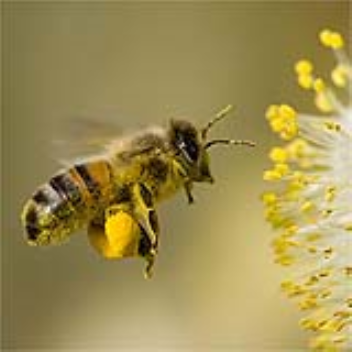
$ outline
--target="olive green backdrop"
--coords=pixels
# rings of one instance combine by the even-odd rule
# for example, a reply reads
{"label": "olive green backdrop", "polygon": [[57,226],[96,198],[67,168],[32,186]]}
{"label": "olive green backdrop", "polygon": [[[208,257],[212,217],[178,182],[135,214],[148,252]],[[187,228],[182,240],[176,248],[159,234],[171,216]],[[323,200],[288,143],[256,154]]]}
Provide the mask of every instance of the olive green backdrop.
{"label": "olive green backdrop", "polygon": [[[263,112],[270,103],[284,102],[293,103],[302,110],[314,112],[310,94],[300,91],[295,82],[292,66],[300,57],[309,57],[317,61],[317,68],[327,74],[333,63],[332,56],[318,45],[317,34],[324,26],[336,29],[348,36],[348,1],[191,3],[99,2],[2,2],[2,227],[1,234],[2,266],[2,348],[74,350],[78,349],[135,351],[259,351],[263,350],[294,351],[304,348],[307,336],[296,327],[300,314],[278,289],[283,270],[273,263],[270,246],[273,234],[263,219],[263,209],[258,197],[266,187],[260,174],[269,164],[266,156],[270,146],[277,142],[266,125]],[[58,167],[52,145],[63,122],[82,115],[103,122],[114,122],[125,131],[152,124],[167,124],[168,118],[188,116],[201,125],[229,102],[237,107],[233,117],[213,131],[214,135],[253,139],[257,142],[257,148],[218,148],[212,152],[212,167],[217,183],[213,186],[198,186],[195,192],[196,204],[187,206],[183,193],[160,207],[162,230],[161,246],[153,280],[145,281],[142,275],[143,263],[139,260],[105,261],[97,256],[89,246],[83,233],[73,237],[69,244],[53,248],[30,248],[24,243],[19,217],[22,205],[38,185],[47,180]]]}

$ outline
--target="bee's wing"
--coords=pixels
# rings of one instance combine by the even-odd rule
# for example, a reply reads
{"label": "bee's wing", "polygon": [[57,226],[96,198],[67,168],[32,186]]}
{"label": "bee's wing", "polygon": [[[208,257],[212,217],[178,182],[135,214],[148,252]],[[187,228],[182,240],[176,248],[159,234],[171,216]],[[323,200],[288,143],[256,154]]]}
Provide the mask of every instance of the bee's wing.
{"label": "bee's wing", "polygon": [[74,118],[65,120],[59,123],[58,127],[54,127],[55,131],[52,133],[53,137],[53,142],[54,156],[63,164],[69,164],[74,160],[88,158],[100,154],[104,151],[105,146],[111,143],[115,139],[122,135],[122,130],[118,124],[108,119],[97,119],[85,116],[80,116]]}

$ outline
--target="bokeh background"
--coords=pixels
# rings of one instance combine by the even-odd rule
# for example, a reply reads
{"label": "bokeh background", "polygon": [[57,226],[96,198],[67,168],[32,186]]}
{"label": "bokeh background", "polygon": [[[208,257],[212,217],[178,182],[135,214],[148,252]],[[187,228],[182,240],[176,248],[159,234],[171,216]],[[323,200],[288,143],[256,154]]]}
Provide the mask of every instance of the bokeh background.
{"label": "bokeh background", "polygon": [[[110,350],[173,351],[231,351],[296,351],[305,349],[307,334],[300,331],[297,325],[300,314],[278,289],[282,271],[273,263],[270,246],[273,234],[263,219],[263,210],[258,196],[267,188],[261,178],[262,171],[269,165],[266,155],[271,145],[278,142],[266,126],[264,111],[270,103],[288,102],[306,111],[314,111],[310,95],[296,87],[292,66],[301,57],[313,58],[321,72],[327,73],[333,64],[333,57],[317,43],[317,34],[324,26],[339,30],[348,38],[349,1],[279,2],[174,3],[120,2],[5,2],[1,2],[2,18],[2,218],[1,224],[2,298],[2,349]],[[214,130],[214,135],[253,139],[257,142],[257,148],[217,149],[212,152],[212,168],[218,182],[213,186],[199,186],[196,190],[196,205],[187,206],[183,193],[161,206],[162,242],[153,280],[147,281],[141,276],[144,265],[141,260],[104,261],[90,248],[83,233],[73,237],[69,244],[53,248],[31,248],[24,243],[19,217],[23,201],[58,168],[52,149],[52,142],[64,121],[80,116],[87,116],[103,123],[114,123],[128,130],[152,124],[166,124],[170,117],[188,117],[201,125],[213,116],[215,112],[230,103],[236,107],[233,117]]]}

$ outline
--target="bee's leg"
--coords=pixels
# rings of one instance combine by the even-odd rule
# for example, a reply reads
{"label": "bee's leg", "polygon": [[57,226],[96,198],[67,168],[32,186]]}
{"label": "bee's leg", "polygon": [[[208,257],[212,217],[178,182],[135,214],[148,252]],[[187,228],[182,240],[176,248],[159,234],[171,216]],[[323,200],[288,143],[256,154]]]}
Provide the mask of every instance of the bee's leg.
{"label": "bee's leg", "polygon": [[158,247],[160,230],[159,223],[156,211],[154,208],[154,203],[152,195],[148,188],[142,183],[137,183],[133,189],[135,210],[136,217],[142,229],[144,230],[146,238],[149,240],[150,244],[147,252],[144,256],[148,262],[147,266],[146,273],[151,270]]}
{"label": "bee's leg", "polygon": [[145,230],[140,226],[140,230],[141,235],[139,243],[138,252],[140,256],[146,260],[146,265],[144,273],[145,278],[151,278],[153,273],[153,268],[155,260],[156,254],[152,251],[152,247],[151,242]]}
{"label": "bee's leg", "polygon": [[194,198],[192,194],[192,192],[193,184],[190,182],[186,182],[184,186],[188,202],[188,204],[190,204],[194,203]]}
{"label": "bee's leg", "polygon": [[194,198],[192,194],[192,190],[193,186],[192,182],[187,175],[187,174],[183,166],[180,164],[176,162],[173,162],[172,167],[173,165],[174,172],[180,176],[184,181],[184,188],[186,193],[188,204],[190,204],[194,203]]}
{"label": "bee's leg", "polygon": [[137,183],[132,187],[133,196],[130,202],[117,204],[109,207],[106,214],[107,217],[114,216],[114,214],[122,212],[129,214],[138,223],[140,236],[139,235],[138,250],[138,254],[146,260],[145,277],[149,279],[152,275],[152,269],[154,264],[158,246],[160,229],[157,214],[154,208],[154,203],[152,195],[148,188],[143,183]]}

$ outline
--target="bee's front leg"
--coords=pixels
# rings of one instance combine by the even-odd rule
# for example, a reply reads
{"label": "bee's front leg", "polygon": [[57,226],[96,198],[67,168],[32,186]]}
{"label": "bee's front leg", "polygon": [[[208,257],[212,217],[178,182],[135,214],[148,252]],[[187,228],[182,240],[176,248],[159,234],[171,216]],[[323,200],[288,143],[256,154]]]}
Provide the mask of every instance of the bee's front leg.
{"label": "bee's front leg", "polygon": [[185,169],[180,163],[173,161],[172,165],[173,169],[173,171],[178,177],[181,181],[183,185],[184,189],[186,193],[188,204],[190,204],[194,203],[194,198],[192,194],[193,183],[189,178]]}
{"label": "bee's front leg", "polygon": [[185,190],[188,202],[188,204],[190,204],[194,203],[195,199],[194,201],[194,198],[192,194],[192,191],[193,185],[191,181],[186,181],[188,182],[185,182],[184,188]]}

